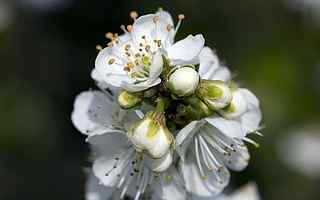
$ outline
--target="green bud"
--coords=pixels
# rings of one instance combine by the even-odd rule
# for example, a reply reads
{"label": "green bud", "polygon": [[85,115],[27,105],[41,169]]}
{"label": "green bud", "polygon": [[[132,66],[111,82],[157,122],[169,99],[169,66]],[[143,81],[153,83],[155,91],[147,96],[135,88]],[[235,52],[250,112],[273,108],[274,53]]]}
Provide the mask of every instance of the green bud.
{"label": "green bud", "polygon": [[138,93],[131,93],[127,91],[123,91],[119,94],[118,98],[118,102],[121,107],[125,109],[127,109],[132,108],[136,106],[140,103],[141,103],[143,99],[143,95],[142,94],[137,92]]}
{"label": "green bud", "polygon": [[229,105],[232,100],[232,92],[231,90],[225,82],[218,80],[201,80],[200,85],[200,86],[197,90],[197,94],[199,98],[203,100],[208,106],[211,110],[217,110],[222,109]]}
{"label": "green bud", "polygon": [[186,98],[185,97],[184,102],[185,102],[196,112],[200,119],[201,118],[206,117],[212,115],[213,112],[210,109],[202,100],[195,96],[191,96]]}

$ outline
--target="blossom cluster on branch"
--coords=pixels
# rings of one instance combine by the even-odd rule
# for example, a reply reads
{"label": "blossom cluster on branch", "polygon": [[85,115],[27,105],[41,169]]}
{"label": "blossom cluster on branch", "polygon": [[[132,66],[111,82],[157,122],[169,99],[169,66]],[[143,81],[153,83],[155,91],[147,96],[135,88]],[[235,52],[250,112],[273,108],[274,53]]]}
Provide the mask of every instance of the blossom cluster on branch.
{"label": "blossom cluster on branch", "polygon": [[132,25],[122,26],[123,34],[106,33],[106,36],[110,41],[105,49],[98,45],[99,52],[91,75],[100,90],[83,92],[76,98],[72,115],[72,120],[76,128],[87,136],[87,140],[91,145],[93,153],[93,173],[102,185],[108,189],[109,197],[116,194],[121,199],[128,196],[138,199],[148,198],[153,199],[213,199],[228,185],[230,177],[229,169],[237,171],[243,170],[247,166],[250,157],[245,142],[259,145],[247,136],[251,133],[259,134],[261,116],[259,101],[254,94],[247,89],[241,88],[231,80],[231,74],[228,68],[221,63],[213,50],[205,45],[204,37],[200,34],[190,35],[179,41],[173,40],[185,16],[179,15],[176,27],[171,16],[167,11],[160,10],[156,13],[140,16],[135,12],[129,13],[134,21]]}

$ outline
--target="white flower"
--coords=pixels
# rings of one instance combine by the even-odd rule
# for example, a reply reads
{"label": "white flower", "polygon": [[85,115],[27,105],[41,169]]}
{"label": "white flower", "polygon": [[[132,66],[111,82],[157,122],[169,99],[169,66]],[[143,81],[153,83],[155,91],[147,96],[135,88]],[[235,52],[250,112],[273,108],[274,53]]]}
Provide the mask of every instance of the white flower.
{"label": "white flower", "polygon": [[194,93],[198,86],[200,78],[199,79],[199,74],[192,67],[184,66],[186,67],[181,67],[176,69],[173,73],[170,74],[169,79],[167,83],[169,90],[174,94],[180,97],[184,96],[188,96]]}
{"label": "white flower", "polygon": [[[249,133],[256,131],[259,127],[261,116],[258,99],[252,93],[245,89],[237,89],[243,95],[248,106],[247,110],[243,112],[241,116],[237,116],[232,119],[226,119],[217,115],[213,115],[197,121],[193,121],[179,131],[176,138],[177,150],[182,159],[181,166],[182,173],[184,177],[186,185],[186,189],[196,197],[209,198],[220,193],[229,182],[230,175],[227,168],[238,171],[243,170],[247,165],[250,157],[247,149],[243,141],[247,141],[256,144],[256,143],[245,136]],[[200,55],[200,60],[199,73],[201,77],[211,80],[219,80],[228,81],[230,77],[230,73],[227,68],[221,67],[217,58],[210,49],[205,47]]]}
{"label": "white flower", "polygon": [[155,173],[168,169],[172,162],[172,151],[170,150],[160,158],[156,159],[153,158],[143,152],[138,152],[131,142],[129,142],[126,136],[130,125],[139,118],[134,111],[129,112],[121,109],[108,94],[96,91],[88,91],[80,94],[75,101],[72,119],[75,126],[79,131],[88,136],[87,140],[90,144],[95,153],[94,158],[93,171],[99,182],[114,191],[118,188],[121,190],[121,199],[129,191],[134,191],[132,195],[137,199],[145,192],[147,185],[153,183]]}
{"label": "white flower", "polygon": [[261,199],[259,193],[257,186],[255,183],[249,183],[247,184],[234,192],[232,194],[228,195],[223,195],[219,196],[216,200],[259,200]]}
{"label": "white flower", "polygon": [[112,40],[108,47],[100,51],[95,63],[95,69],[92,75],[95,80],[100,80],[100,83],[104,83],[116,87],[120,87],[132,92],[145,90],[162,82],[159,77],[163,68],[163,57],[170,61],[170,65],[179,65],[194,64],[198,62],[198,56],[204,44],[204,40],[201,34],[194,36],[190,35],[186,38],[174,44],[174,37],[183,17],[181,17],[176,29],[174,29],[173,20],[168,12],[160,11],[155,14],[144,15],[136,19],[136,15],[133,16],[135,20],[133,26],[128,26],[127,31],[123,26],[122,29],[126,32],[120,36],[110,33],[106,36]]}

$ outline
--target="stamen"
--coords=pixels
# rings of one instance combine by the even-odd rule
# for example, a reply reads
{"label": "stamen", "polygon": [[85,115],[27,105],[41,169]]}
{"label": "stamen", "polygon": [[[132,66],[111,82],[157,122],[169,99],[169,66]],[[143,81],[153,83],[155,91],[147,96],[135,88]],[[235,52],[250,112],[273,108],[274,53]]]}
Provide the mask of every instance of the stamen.
{"label": "stamen", "polygon": [[195,151],[197,163],[201,176],[202,179],[206,179],[206,176],[203,170],[202,165],[200,159],[199,148],[198,139],[199,138],[195,137],[195,144],[194,142],[195,146]]}
{"label": "stamen", "polygon": [[183,19],[184,20],[185,19],[185,15],[183,14],[179,14],[178,16],[178,20],[179,20],[175,29],[174,34],[175,36],[178,31],[181,25]]}
{"label": "stamen", "polygon": [[203,144],[205,148],[207,151],[206,151],[208,155],[211,159],[209,160],[214,163],[215,163],[214,167],[215,166],[217,170],[222,167],[222,166],[215,157],[212,153],[210,149],[205,141],[201,135],[199,135],[200,140],[204,141],[203,142]]}
{"label": "stamen", "polygon": [[106,33],[105,36],[106,38],[111,40],[112,42],[114,39],[114,34],[110,32]]}
{"label": "stamen", "polygon": [[154,16],[153,19],[153,21],[155,24],[160,21],[160,16],[156,15],[158,16]]}
{"label": "stamen", "polygon": [[131,11],[130,13],[130,17],[135,21],[137,19],[138,15],[137,11]]}
{"label": "stamen", "polygon": [[166,27],[166,28],[169,33],[172,29],[174,27],[170,24],[169,23]]}
{"label": "stamen", "polygon": [[110,60],[109,58],[108,65],[111,65],[115,63],[115,59],[114,58],[111,58]]}
{"label": "stamen", "polygon": [[241,139],[253,145],[257,148],[261,147],[260,146],[258,143],[249,138],[245,137]]}
{"label": "stamen", "polygon": [[121,25],[120,27],[121,29],[124,33],[128,33],[128,32],[125,25]]}
{"label": "stamen", "polygon": [[132,32],[133,28],[133,26],[131,25],[127,25],[127,30],[128,32]]}
{"label": "stamen", "polygon": [[103,48],[101,45],[96,45],[96,50],[101,51]]}

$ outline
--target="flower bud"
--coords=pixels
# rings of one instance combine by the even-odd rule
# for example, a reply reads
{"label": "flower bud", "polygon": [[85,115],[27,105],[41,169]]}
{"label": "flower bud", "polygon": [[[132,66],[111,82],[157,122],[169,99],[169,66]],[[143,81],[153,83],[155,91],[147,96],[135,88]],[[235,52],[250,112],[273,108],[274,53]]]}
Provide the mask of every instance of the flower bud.
{"label": "flower bud", "polygon": [[131,93],[125,90],[121,92],[118,97],[118,102],[121,107],[125,109],[133,108],[134,107],[140,103],[142,102],[143,98],[141,93]]}
{"label": "flower bud", "polygon": [[197,91],[197,94],[199,97],[201,99],[207,104],[210,109],[214,110],[218,110],[224,108],[229,105],[232,99],[232,93],[230,89],[226,83],[222,81],[218,80],[201,80],[200,86]]}
{"label": "flower bud", "polygon": [[171,92],[179,97],[188,96],[194,93],[198,86],[199,82],[199,75],[196,70],[195,70],[191,67],[186,66],[177,69],[172,73],[170,75],[167,84],[167,86],[170,91]]}
{"label": "flower bud", "polygon": [[[197,119],[198,119],[212,115],[213,112],[210,109],[202,100],[195,96],[191,96],[186,98],[185,97],[184,102],[185,102],[190,105],[187,106],[190,107],[194,110],[194,113],[198,116]],[[193,117],[195,117],[194,115]]]}
{"label": "flower bud", "polygon": [[147,113],[144,118],[132,126],[128,132],[128,136],[130,140],[134,145],[137,151],[147,151],[152,158],[160,158],[166,154],[170,149],[170,147],[173,141],[173,136],[169,130],[166,126],[165,122],[165,118],[163,110],[159,109],[158,103],[156,110],[151,112]]}
{"label": "flower bud", "polygon": [[232,119],[236,118],[240,116],[247,111],[248,107],[248,105],[247,101],[241,90],[236,89],[238,90],[233,91],[232,94],[233,97],[231,103],[221,111],[221,113],[225,118]]}

